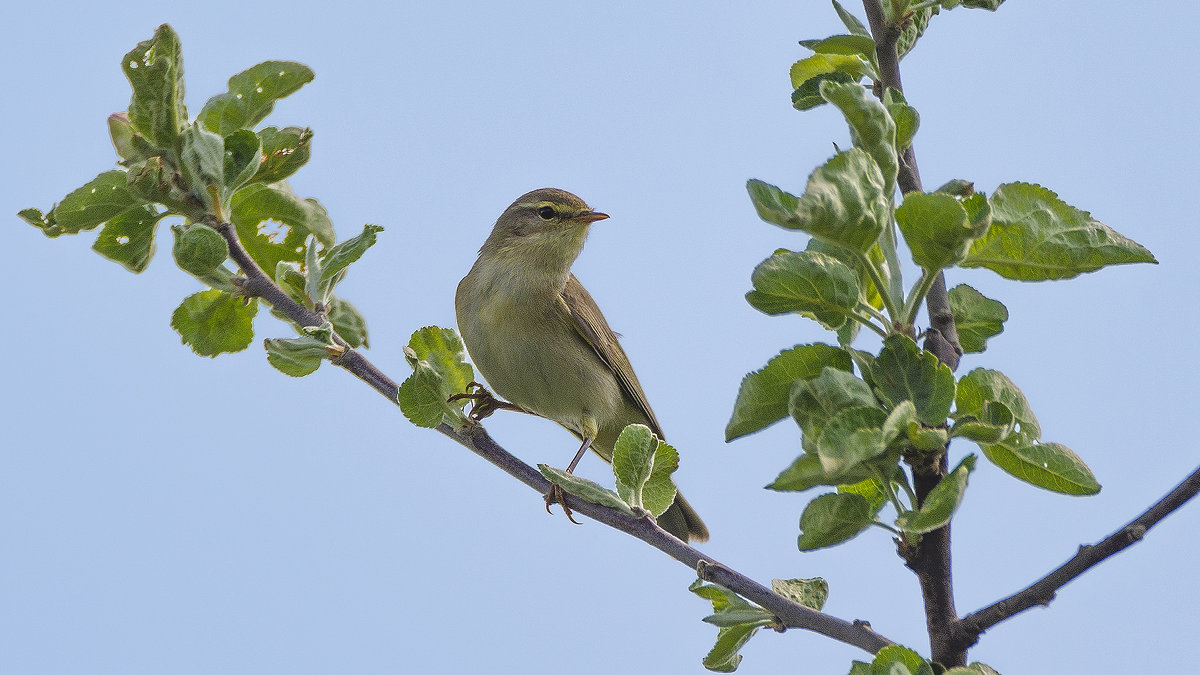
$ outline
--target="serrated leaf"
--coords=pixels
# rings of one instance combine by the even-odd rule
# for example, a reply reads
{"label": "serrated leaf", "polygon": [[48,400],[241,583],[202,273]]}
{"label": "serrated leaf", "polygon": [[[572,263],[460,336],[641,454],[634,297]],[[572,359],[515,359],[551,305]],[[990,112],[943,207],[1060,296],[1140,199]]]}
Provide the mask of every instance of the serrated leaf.
{"label": "serrated leaf", "polygon": [[[837,259],[845,265],[855,271],[860,294],[860,301],[877,309],[882,309],[884,305],[882,298],[864,264],[856,254],[843,247],[815,238],[810,238],[804,250],[826,254]],[[870,262],[878,266],[885,276],[891,274],[881,249],[878,244],[868,251],[866,255]],[[849,344],[850,340],[842,340],[839,335],[839,344]],[[860,323],[856,321],[850,322],[856,328],[862,327]]]}
{"label": "serrated leaf", "polygon": [[377,233],[384,230],[382,226],[366,224],[361,233],[334,246],[324,253],[321,258],[320,273],[318,280],[319,294],[315,295],[314,299],[324,304],[328,302],[334,288],[348,266],[359,259],[367,250],[376,243]]}
{"label": "serrated leaf", "polygon": [[883,488],[883,484],[877,478],[869,478],[857,482],[837,485],[837,493],[851,493],[858,494],[867,499],[870,505],[870,512],[874,518],[887,502],[888,497]]}
{"label": "serrated leaf", "polygon": [[243,128],[250,129],[259,123],[271,112],[276,101],[291,94],[314,78],[313,71],[303,64],[286,61],[265,61],[233,76],[228,80],[228,92],[211,97],[196,119],[207,129],[224,136]]}
{"label": "serrated leaf", "polygon": [[445,385],[439,374],[426,364],[413,364],[414,372],[402,382],[397,391],[397,402],[403,414],[415,425],[426,428],[434,428],[443,422],[448,412],[445,401],[448,396],[443,396]]}
{"label": "serrated leaf", "polygon": [[734,627],[723,628],[719,631],[717,640],[714,646],[702,661],[702,665],[708,670],[715,672],[735,672],[743,657],[738,652],[758,630],[759,626],[751,624],[742,624]]}
{"label": "serrated leaf", "polygon": [[237,189],[252,179],[259,171],[262,159],[262,150],[260,137],[251,131],[242,129],[234,132],[224,138],[225,161],[223,173],[226,196],[230,195]]}
{"label": "serrated leaf", "polygon": [[771,587],[774,592],[796,603],[817,611],[821,611],[828,597],[829,591],[829,585],[825,579],[818,577],[807,579],[772,579]]}
{"label": "serrated leaf", "polygon": [[221,136],[205,130],[197,124],[185,127],[180,134],[180,168],[184,177],[185,184],[191,188],[192,194],[201,200],[206,206],[211,208],[218,204],[224,204],[224,183],[225,157],[224,140]]}
{"label": "serrated leaf", "polygon": [[673,504],[677,493],[677,489],[671,477],[679,464],[679,455],[677,450],[672,446],[660,440],[654,454],[652,471],[646,483],[643,487],[643,507],[657,518],[663,515]]}
{"label": "serrated leaf", "polygon": [[847,315],[854,312],[859,299],[857,276],[852,270],[833,257],[812,251],[777,253],[759,264],[752,273],[751,280],[755,290],[746,294],[747,301],[758,310],[770,315],[796,312],[813,318],[827,328],[835,329],[847,322]]}
{"label": "serrated leaf", "polygon": [[817,440],[817,453],[826,472],[834,476],[842,475],[862,462],[883,454],[886,449],[882,428],[888,415],[876,406],[857,406],[841,409],[826,423]]}
{"label": "serrated leaf", "polygon": [[798,546],[801,551],[808,551],[835,545],[851,539],[868,527],[873,521],[870,511],[870,505],[866,498],[854,493],[830,493],[818,497],[808,504],[799,520],[802,532],[798,538]]}
{"label": "serrated leaf", "polygon": [[918,450],[930,452],[940,450],[945,447],[949,440],[949,435],[946,429],[941,427],[927,427],[915,422],[911,422],[905,432],[911,445]]}
{"label": "serrated leaf", "polygon": [[[278,286],[294,300],[308,308],[313,309],[313,302],[306,296],[305,287],[306,280],[304,275],[299,269],[296,263],[281,261],[277,263],[274,280]],[[332,322],[332,310],[330,317]],[[336,328],[337,322],[333,322]]]}
{"label": "serrated leaf", "polygon": [[978,367],[959,379],[956,390],[956,417],[969,416],[979,419],[987,419],[986,405],[990,402],[995,401],[1002,403],[1011,413],[1014,420],[1014,431],[1029,441],[1036,441],[1041,439],[1041,429],[1028,401],[1022,391],[1002,372]]}
{"label": "serrated leaf", "polygon": [[810,78],[793,90],[791,98],[793,107],[802,111],[812,109],[828,102],[821,94],[820,89],[822,83],[826,81],[838,83],[853,83],[857,80],[847,73],[839,72],[833,72],[820,75]]}
{"label": "serrated leaf", "polygon": [[1054,492],[1071,495],[1092,495],[1101,491],[1101,486],[1090,469],[1079,456],[1064,445],[1057,443],[1041,443],[1031,442],[1018,435],[1012,435],[997,444],[979,444],[985,455],[991,462],[1018,479]]}
{"label": "serrated leaf", "polygon": [[153,206],[143,205],[126,210],[109,219],[100,232],[92,248],[104,257],[119,263],[132,272],[139,273],[145,269],[155,250],[154,235],[156,224],[165,214],[159,214]]}
{"label": "serrated leaf", "polygon": [[720,585],[704,583],[700,578],[689,584],[688,590],[711,602],[715,613],[719,613],[757,607],[736,593]]}
{"label": "serrated leaf", "polygon": [[651,472],[654,454],[659,440],[647,426],[639,424],[630,424],[623,429],[614,445],[612,467],[617,480],[618,493],[633,507],[642,508],[642,489]]}
{"label": "serrated leaf", "polygon": [[796,62],[791,67],[789,74],[793,90],[797,88],[812,78],[836,72],[844,73],[856,80],[866,75],[874,75],[874,67],[860,56],[830,53],[828,54],[818,53]]}
{"label": "serrated leaf", "polygon": [[772,490],[781,491],[804,491],[819,485],[828,485],[836,482],[836,478],[830,477],[823,467],[819,456],[811,453],[804,453],[778,475],[774,481],[765,487]]}
{"label": "serrated leaf", "polygon": [[594,482],[559,469],[543,464],[538,464],[537,468],[547,480],[559,486],[566,492],[585,501],[621,511],[630,515],[634,515],[633,511],[616,493],[606,489]]}
{"label": "serrated leaf", "polygon": [[1003,324],[1009,317],[1007,309],[1001,302],[987,298],[971,286],[961,283],[948,291],[949,301],[960,343],[965,353],[980,353],[986,350],[986,340],[1003,332]]}
{"label": "serrated leaf", "polygon": [[253,338],[252,321],[257,312],[257,302],[247,302],[217,290],[206,290],[194,294],[185,299],[172,315],[171,325],[180,335],[183,343],[189,345],[197,355],[213,357],[219,354],[241,351],[249,345]]}
{"label": "serrated leaf", "polygon": [[1007,406],[998,401],[988,401],[984,405],[979,418],[972,416],[965,416],[958,419],[950,430],[950,436],[961,436],[980,443],[996,443],[1001,441],[1011,433],[1016,421],[1012,413]]}
{"label": "serrated leaf", "polygon": [[789,229],[798,229],[829,242],[860,252],[870,250],[882,232],[888,217],[884,177],[875,161],[864,150],[853,148],[834,156],[810,175],[804,196],[797,197],[759,180],[749,180],[747,187],[758,214],[762,219]]}
{"label": "serrated leaf", "polygon": [[1066,204],[1052,191],[1038,185],[1022,183],[1000,185],[990,198],[992,223],[988,232],[973,243],[968,254],[961,264],[965,267],[986,267],[1007,278],[1028,281],[1070,278],[1111,265],[1142,262],[1157,263],[1153,255],[1139,244],[1092,218],[1090,214]]}
{"label": "serrated leaf", "polygon": [[762,369],[746,375],[741,384],[731,417],[726,427],[726,442],[762,429],[787,416],[791,388],[794,382],[815,377],[827,366],[850,372],[852,368],[850,356],[844,351],[826,344],[816,344],[800,345],[784,351],[769,361]]}
{"label": "serrated leaf", "polygon": [[913,401],[919,419],[929,427],[944,424],[955,396],[955,379],[949,367],[941,362],[930,352],[921,350],[910,337],[895,333],[884,340],[884,346],[872,367],[871,380],[878,392],[889,406],[895,406],[906,400]]}
{"label": "serrated leaf", "polygon": [[264,340],[264,347],[267,353],[267,359],[270,364],[285,374],[295,377],[301,377],[316,371],[328,354],[328,344],[309,335],[297,338],[270,338]]}
{"label": "serrated leaf", "polygon": [[920,118],[916,109],[908,105],[903,95],[898,89],[888,88],[885,93],[883,102],[896,127],[895,145],[897,152],[901,152],[909,146],[919,127]]}
{"label": "serrated leaf", "polygon": [[889,669],[893,665],[898,665],[904,668],[902,672],[914,675],[933,675],[932,666],[916,652],[901,645],[892,644],[884,647],[877,652],[872,662],[872,672],[881,675],[891,675],[897,671]]}
{"label": "serrated leaf", "polygon": [[919,266],[932,272],[958,264],[967,256],[967,251],[971,243],[979,233],[971,225],[966,208],[952,195],[936,193],[909,193],[895,213],[896,221],[912,253],[913,259]]}
{"label": "serrated leaf", "polygon": [[[110,170],[102,173],[92,180],[65,196],[43,220],[51,225],[45,230],[51,237],[63,233],[74,234],[80,231],[93,229],[115,216],[129,209],[142,204],[141,200],[130,193],[126,186],[126,172],[122,170]],[[51,228],[56,229],[54,233],[49,232]],[[28,217],[26,222],[32,222]]]}
{"label": "serrated leaf", "polygon": [[228,258],[228,244],[222,235],[214,229],[201,223],[191,223],[172,227],[175,238],[173,249],[174,258],[180,268],[196,276],[204,276],[210,274]]}
{"label": "serrated leaf", "polygon": [[968,483],[969,474],[974,468],[976,458],[974,454],[969,454],[950,472],[942,477],[926,497],[925,501],[919,509],[900,514],[896,520],[897,527],[903,531],[912,534],[923,534],[939,528],[949,523],[960,503]]}
{"label": "serrated leaf", "polygon": [[280,129],[273,127],[264,127],[257,134],[261,142],[262,160],[257,172],[252,178],[253,182],[274,183],[285,179],[294,173],[309,160],[311,153],[312,130],[307,128],[291,127]]}
{"label": "serrated leaf", "polygon": [[337,332],[352,348],[369,347],[368,333],[364,316],[349,302],[335,295],[327,308],[327,316]]}
{"label": "serrated leaf", "polygon": [[285,186],[253,184],[235,192],[231,201],[230,221],[235,225],[239,238],[253,259],[265,270],[275,269],[280,261],[302,262],[305,258],[305,241],[311,232],[326,246],[332,245],[333,239],[332,225],[324,208],[313,199],[301,199]]}
{"label": "serrated leaf", "polygon": [[867,29],[856,16],[849,12],[836,0],[831,1],[839,17],[850,33],[857,35],[871,36]]}
{"label": "serrated leaf", "polygon": [[888,415],[882,427],[884,444],[890,443],[901,434],[906,432],[910,425],[918,423],[918,419],[915,404],[910,400],[904,400],[895,406]]}
{"label": "serrated leaf", "polygon": [[[474,378],[474,372],[467,359],[465,348],[458,334],[452,329],[433,326],[428,326],[416,330],[410,337],[406,354],[411,366],[413,359],[429,363],[443,379],[447,387],[446,398],[455,393],[464,392],[469,384]],[[459,407],[466,404],[462,402]]]}
{"label": "serrated leaf", "polygon": [[820,87],[821,96],[840,109],[849,126],[853,144],[867,153],[877,164],[884,180],[882,192],[885,199],[890,198],[895,190],[898,162],[896,150],[896,125],[882,103],[866,88],[856,83],[825,82]]}
{"label": "serrated leaf", "polygon": [[188,115],[184,102],[183,68],[181,46],[178,36],[168,24],[162,24],[156,30],[152,39],[141,42],[123,58],[122,68],[133,89],[128,114],[132,125],[156,145],[166,148],[173,148],[180,133],[187,124]]}
{"label": "serrated leaf", "polygon": [[851,373],[825,366],[817,377],[795,382],[789,395],[789,413],[797,422],[805,436],[813,445],[830,419],[843,409],[858,406],[875,406],[877,402],[868,384]]}

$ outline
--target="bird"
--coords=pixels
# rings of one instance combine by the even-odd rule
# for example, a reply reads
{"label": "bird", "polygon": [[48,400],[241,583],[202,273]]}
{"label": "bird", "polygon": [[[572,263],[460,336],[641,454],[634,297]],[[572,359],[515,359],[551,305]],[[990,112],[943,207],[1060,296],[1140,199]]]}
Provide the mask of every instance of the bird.
{"label": "bird", "polygon": [[[518,197],[499,217],[471,269],[456,287],[455,304],[457,323],[471,360],[501,401],[482,388],[462,397],[477,399],[472,414],[486,416],[496,409],[506,408],[530,413],[556,422],[581,440],[581,446],[566,471],[571,472],[589,448],[611,464],[614,444],[622,429],[629,424],[643,424],[662,440],[663,432],[626,354],[592,296],[570,270],[582,251],[592,223],[609,218],[569,191],[542,187]],[[678,492],[674,502],[658,519],[658,525],[683,541],[706,541],[710,535],[702,519]],[[557,498],[554,489],[547,497],[547,507]]]}

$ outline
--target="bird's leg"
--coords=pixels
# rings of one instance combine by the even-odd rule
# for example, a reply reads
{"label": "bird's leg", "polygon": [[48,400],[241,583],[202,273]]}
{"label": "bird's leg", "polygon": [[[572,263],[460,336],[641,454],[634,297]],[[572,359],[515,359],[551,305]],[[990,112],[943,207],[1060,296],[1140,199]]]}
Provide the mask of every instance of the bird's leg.
{"label": "bird's leg", "polygon": [[[564,513],[570,521],[576,524],[582,524],[573,519],[571,509],[566,505],[562,488],[556,484],[551,484],[550,491],[545,495],[546,509],[549,514],[551,504],[558,503],[562,506]],[[590,448],[592,441],[592,437],[587,437],[583,441],[579,449],[566,470],[567,473],[572,473],[588,449]]]}
{"label": "bird's leg", "polygon": [[[448,398],[448,402],[459,400],[468,399],[472,401],[472,406],[468,416],[473,421],[477,422],[489,416],[498,410],[510,410],[525,413],[530,412],[515,404],[498,399],[479,382],[473,381],[467,385],[467,392],[455,394]],[[474,392],[470,391],[475,388]]]}

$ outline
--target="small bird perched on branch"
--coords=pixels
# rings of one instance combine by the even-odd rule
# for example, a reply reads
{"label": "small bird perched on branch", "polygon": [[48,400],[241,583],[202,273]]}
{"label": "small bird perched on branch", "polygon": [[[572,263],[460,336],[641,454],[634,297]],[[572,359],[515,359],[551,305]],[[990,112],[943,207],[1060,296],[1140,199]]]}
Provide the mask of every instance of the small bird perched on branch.
{"label": "small bird perched on branch", "polygon": [[[648,426],[661,440],[663,433],[621,345],[590,294],[571,272],[571,266],[581,252],[591,224],[610,216],[591,209],[582,199],[561,189],[543,188],[522,195],[501,214],[471,270],[458,285],[455,301],[457,321],[471,359],[496,393],[511,403],[488,401],[485,392],[470,395],[484,401],[484,415],[497,408],[517,409],[553,420],[583,441],[567,471],[572,472],[589,447],[610,463],[616,439],[626,425],[638,423]],[[660,526],[682,540],[705,541],[709,535],[705,524],[680,494],[658,520]],[[553,489],[547,497],[547,506],[560,496]]]}

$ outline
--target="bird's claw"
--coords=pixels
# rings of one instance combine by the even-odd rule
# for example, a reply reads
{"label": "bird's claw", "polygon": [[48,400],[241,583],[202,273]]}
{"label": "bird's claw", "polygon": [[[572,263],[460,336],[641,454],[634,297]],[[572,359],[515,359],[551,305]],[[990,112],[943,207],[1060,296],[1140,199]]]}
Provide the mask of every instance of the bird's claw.
{"label": "bird's claw", "polygon": [[448,403],[460,400],[471,400],[472,404],[468,417],[473,421],[477,422],[491,415],[498,410],[511,410],[521,412],[527,412],[520,406],[498,399],[478,381],[472,381],[467,386],[467,392],[454,394],[447,399]]}
{"label": "bird's claw", "polygon": [[550,490],[544,497],[547,513],[552,513],[550,508],[552,504],[557,503],[561,505],[564,513],[571,522],[578,525],[582,524],[573,518],[571,509],[567,506],[563,489],[558,484],[551,484]]}

